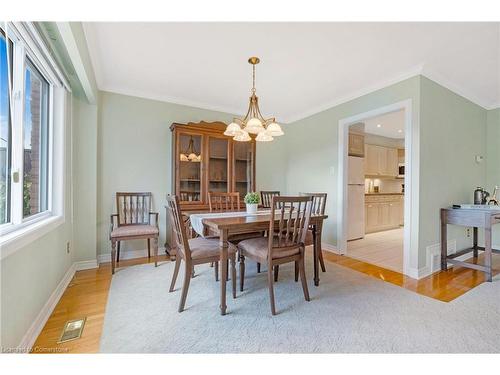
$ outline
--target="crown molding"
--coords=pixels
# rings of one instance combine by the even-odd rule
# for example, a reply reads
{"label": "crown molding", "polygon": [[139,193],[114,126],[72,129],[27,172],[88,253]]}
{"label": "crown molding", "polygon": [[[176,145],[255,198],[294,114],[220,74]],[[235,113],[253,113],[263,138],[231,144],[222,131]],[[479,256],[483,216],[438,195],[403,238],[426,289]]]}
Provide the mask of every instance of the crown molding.
{"label": "crown molding", "polygon": [[421,66],[416,66],[403,73],[386,80],[383,80],[359,90],[354,91],[344,96],[336,98],[326,103],[304,112],[296,114],[290,117],[286,118],[287,123],[292,123],[303,119],[324,111],[371,93],[419,75],[422,73],[423,67]]}
{"label": "crown molding", "polygon": [[[470,101],[486,110],[490,110],[500,108],[500,102],[486,104],[462,87],[451,82],[438,73],[422,66],[417,66],[401,74],[395,76],[390,79],[380,81],[375,84],[368,86],[360,90],[354,91],[347,95],[335,99],[309,110],[287,117],[282,117],[280,123],[285,124],[289,124],[296,122],[324,111],[377,91],[419,75],[423,76]],[[229,107],[213,105],[208,103],[190,100],[184,98],[137,90],[117,85],[104,84],[99,86],[99,90],[112,93],[147,99],[179,105],[219,112],[235,117],[237,113],[243,113],[243,110]]]}
{"label": "crown molding", "polygon": [[131,89],[132,88],[123,87],[116,85],[103,85],[98,88],[101,91],[146,99],[173,104],[201,109],[218,112],[221,112],[230,116],[234,117],[236,113],[243,113],[244,111],[232,108],[221,106],[212,105],[207,103],[189,100],[184,98],[177,97]]}

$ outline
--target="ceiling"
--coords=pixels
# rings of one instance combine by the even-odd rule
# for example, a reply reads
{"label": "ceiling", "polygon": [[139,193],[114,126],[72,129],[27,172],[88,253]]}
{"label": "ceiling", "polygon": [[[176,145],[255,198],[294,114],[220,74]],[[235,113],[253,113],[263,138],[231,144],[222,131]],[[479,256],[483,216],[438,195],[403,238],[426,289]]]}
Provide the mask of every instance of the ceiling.
{"label": "ceiling", "polygon": [[246,113],[251,85],[251,68],[247,61],[248,57],[255,55],[262,59],[257,68],[257,93],[264,116],[274,116],[281,122],[291,122],[417,74],[423,74],[487,109],[500,106],[500,60],[499,55],[500,23],[119,23],[83,23],[99,89],[239,114]]}
{"label": "ceiling", "polygon": [[364,132],[390,138],[404,139],[405,114],[404,110],[397,110],[399,111],[392,112],[382,115],[363,120],[364,126]]}

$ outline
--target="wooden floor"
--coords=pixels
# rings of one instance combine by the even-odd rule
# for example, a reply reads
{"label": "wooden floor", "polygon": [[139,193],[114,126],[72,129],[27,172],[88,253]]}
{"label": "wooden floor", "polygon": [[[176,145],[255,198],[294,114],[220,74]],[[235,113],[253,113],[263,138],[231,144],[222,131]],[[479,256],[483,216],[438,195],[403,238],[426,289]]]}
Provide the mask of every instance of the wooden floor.
{"label": "wooden floor", "polygon": [[[37,353],[95,353],[99,351],[99,345],[104,319],[105,310],[111,279],[111,268],[109,262],[96,269],[77,272],[50,317],[34,345]],[[394,271],[389,270],[348,257],[325,252],[326,265],[328,270],[328,262],[334,263],[402,287],[420,294],[446,302],[450,301],[462,295],[484,281],[483,273],[473,270],[458,267],[445,272],[441,272],[420,280],[413,279]],[[80,339],[61,344],[56,344],[66,321],[87,317],[86,324]],[[119,266],[129,266],[153,262],[145,258],[121,261]],[[500,273],[500,256],[493,256],[494,274]],[[168,259],[164,255],[160,260],[164,261]],[[478,261],[482,262],[481,255]]]}

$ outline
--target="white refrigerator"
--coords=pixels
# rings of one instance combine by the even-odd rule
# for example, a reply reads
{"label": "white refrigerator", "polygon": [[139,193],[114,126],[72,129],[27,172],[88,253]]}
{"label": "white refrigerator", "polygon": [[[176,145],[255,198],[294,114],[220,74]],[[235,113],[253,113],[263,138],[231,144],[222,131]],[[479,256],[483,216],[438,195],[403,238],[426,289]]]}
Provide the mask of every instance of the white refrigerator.
{"label": "white refrigerator", "polygon": [[365,193],[364,170],[364,158],[359,157],[349,156],[348,159],[348,214],[347,221],[348,225],[347,232],[347,239],[351,240],[363,238],[365,235]]}

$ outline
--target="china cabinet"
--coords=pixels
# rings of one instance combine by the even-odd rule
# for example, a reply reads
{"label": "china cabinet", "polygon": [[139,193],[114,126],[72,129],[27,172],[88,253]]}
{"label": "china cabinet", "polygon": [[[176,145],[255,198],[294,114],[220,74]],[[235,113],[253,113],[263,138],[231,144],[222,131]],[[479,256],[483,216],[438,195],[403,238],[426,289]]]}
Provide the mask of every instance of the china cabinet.
{"label": "china cabinet", "polygon": [[171,125],[172,137],[173,162],[172,171],[173,193],[179,196],[182,210],[208,210],[208,192],[239,192],[243,203],[244,194],[251,191],[255,191],[255,158],[256,148],[255,141],[245,142],[238,142],[229,137],[222,135],[227,125],[222,122],[202,122],[183,124],[175,123]]}

